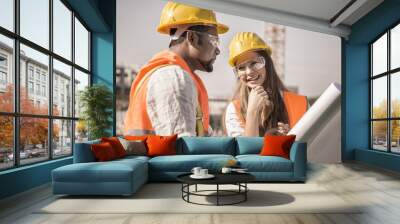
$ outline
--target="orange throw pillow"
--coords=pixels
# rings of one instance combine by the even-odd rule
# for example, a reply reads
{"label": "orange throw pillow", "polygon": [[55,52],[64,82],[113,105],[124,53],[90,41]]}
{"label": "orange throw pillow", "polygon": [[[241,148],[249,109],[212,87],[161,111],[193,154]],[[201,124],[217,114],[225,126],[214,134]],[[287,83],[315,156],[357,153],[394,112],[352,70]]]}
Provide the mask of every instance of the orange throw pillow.
{"label": "orange throw pillow", "polygon": [[290,159],[290,149],[296,137],[295,135],[266,135],[264,138],[264,144],[262,149],[260,153],[260,155],[265,156],[278,156],[283,157],[287,159]]}
{"label": "orange throw pillow", "polygon": [[107,142],[103,142],[98,144],[93,144],[91,145],[91,149],[97,161],[103,162],[104,161],[109,161],[117,158],[117,157],[113,148],[111,144]]}
{"label": "orange throw pillow", "polygon": [[118,138],[116,137],[103,137],[101,140],[101,142],[106,142],[110,143],[112,147],[114,150],[115,154],[117,157],[118,158],[124,157],[126,156],[126,152],[123,146],[120,142]]}
{"label": "orange throw pillow", "polygon": [[168,155],[176,155],[176,146],[177,134],[170,136],[162,136],[152,135],[148,136],[146,141],[148,149],[148,156],[155,157],[155,156]]}

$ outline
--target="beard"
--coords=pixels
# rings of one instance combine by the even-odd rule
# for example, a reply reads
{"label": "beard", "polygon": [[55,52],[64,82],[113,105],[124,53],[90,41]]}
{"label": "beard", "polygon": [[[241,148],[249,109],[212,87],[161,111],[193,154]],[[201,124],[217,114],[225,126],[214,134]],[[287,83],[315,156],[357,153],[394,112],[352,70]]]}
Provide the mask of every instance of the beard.
{"label": "beard", "polygon": [[205,61],[199,60],[198,59],[199,64],[203,67],[204,70],[202,71],[208,72],[212,72],[213,70],[213,68],[214,60]]}

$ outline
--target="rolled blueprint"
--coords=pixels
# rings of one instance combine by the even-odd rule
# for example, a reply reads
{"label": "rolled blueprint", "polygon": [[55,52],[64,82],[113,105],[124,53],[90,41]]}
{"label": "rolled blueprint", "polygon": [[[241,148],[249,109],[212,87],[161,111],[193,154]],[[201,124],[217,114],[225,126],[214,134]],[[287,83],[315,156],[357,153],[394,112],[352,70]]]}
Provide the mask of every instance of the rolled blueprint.
{"label": "rolled blueprint", "polygon": [[322,130],[325,125],[332,119],[339,109],[340,105],[341,85],[337,83],[331,83],[327,89],[323,93],[316,101],[307,111],[302,117],[289,132],[288,134],[292,134],[296,135],[296,141],[308,142],[306,143],[310,144],[314,139]]}

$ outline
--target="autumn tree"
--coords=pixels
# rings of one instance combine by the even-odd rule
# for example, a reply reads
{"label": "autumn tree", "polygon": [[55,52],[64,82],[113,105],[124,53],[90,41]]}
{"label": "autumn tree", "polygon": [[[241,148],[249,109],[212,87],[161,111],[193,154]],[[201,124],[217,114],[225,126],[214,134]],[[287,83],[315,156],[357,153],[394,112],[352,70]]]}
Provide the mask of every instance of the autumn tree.
{"label": "autumn tree", "polygon": [[[375,121],[373,126],[373,130],[374,138],[386,138],[387,132],[387,121]],[[386,118],[388,117],[387,108],[387,100],[382,100],[378,106],[373,107],[373,118]],[[391,123],[391,128],[392,142],[396,142],[399,141],[400,135],[400,121],[396,120],[392,120]],[[396,118],[400,118],[400,100],[398,99],[393,99],[391,105],[391,117]]]}
{"label": "autumn tree", "polygon": [[[46,118],[20,117],[20,148],[24,149],[26,145],[33,145],[40,144],[44,145],[47,143],[49,126],[48,128],[48,119]],[[0,146],[4,148],[13,148],[13,116],[0,116],[0,126],[3,128],[0,128]],[[42,106],[48,104],[35,105],[29,98],[29,96],[24,87],[20,87],[20,109],[23,114],[35,114],[47,115],[48,106]],[[5,92],[0,94],[0,111],[5,112],[13,112],[14,103],[14,99],[13,94],[14,90],[13,85],[8,85]],[[59,129],[55,124],[53,127],[53,138],[58,137],[59,133]]]}

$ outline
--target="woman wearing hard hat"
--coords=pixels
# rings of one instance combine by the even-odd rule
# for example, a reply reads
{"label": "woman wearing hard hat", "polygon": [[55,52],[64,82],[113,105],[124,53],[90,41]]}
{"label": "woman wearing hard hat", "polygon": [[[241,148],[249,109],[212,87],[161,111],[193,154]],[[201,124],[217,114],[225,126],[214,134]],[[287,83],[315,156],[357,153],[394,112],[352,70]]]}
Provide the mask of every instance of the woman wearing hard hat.
{"label": "woman wearing hard hat", "polygon": [[263,136],[266,134],[271,134],[286,135],[288,132],[302,116],[306,112],[308,104],[306,97],[288,91],[280,79],[275,70],[271,56],[272,50],[257,34],[250,32],[240,32],[234,36],[229,46],[229,63],[233,68],[234,72],[238,79],[238,84],[232,102],[228,105],[225,116],[225,125],[228,136]]}

